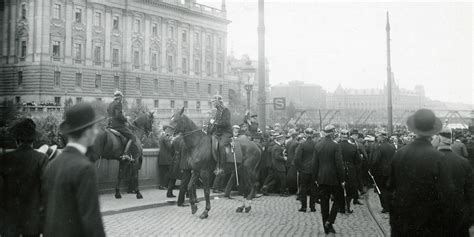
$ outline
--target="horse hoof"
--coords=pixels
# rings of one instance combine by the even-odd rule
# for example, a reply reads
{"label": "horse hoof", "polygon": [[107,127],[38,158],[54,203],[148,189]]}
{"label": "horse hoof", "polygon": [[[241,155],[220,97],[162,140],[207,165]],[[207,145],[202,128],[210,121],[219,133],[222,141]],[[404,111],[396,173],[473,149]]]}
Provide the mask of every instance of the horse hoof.
{"label": "horse hoof", "polygon": [[242,213],[244,209],[244,206],[240,206],[242,207],[238,207],[236,210],[237,213]]}
{"label": "horse hoof", "polygon": [[203,212],[200,216],[200,219],[204,219],[208,218],[208,213],[207,212]]}
{"label": "horse hoof", "polygon": [[136,197],[138,199],[143,199],[143,197],[140,192],[137,192]]}
{"label": "horse hoof", "polygon": [[193,215],[197,212],[198,208],[195,204],[192,204],[191,207],[192,213]]}
{"label": "horse hoof", "polygon": [[247,206],[249,207],[245,207],[245,213],[249,213],[251,209],[251,206]]}
{"label": "horse hoof", "polygon": [[115,196],[116,199],[121,199],[122,197],[120,193],[116,193]]}

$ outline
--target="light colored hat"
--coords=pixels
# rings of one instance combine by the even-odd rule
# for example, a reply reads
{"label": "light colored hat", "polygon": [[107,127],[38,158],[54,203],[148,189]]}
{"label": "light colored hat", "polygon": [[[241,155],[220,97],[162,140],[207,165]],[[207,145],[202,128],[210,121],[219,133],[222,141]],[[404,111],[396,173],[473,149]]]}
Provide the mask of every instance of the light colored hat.
{"label": "light colored hat", "polygon": [[372,135],[367,135],[364,139],[364,140],[374,142],[375,141],[375,137],[371,136]]}
{"label": "light colored hat", "polygon": [[309,127],[305,129],[304,132],[304,133],[308,135],[312,135],[314,131],[312,128]]}
{"label": "light colored hat", "polygon": [[114,97],[121,96],[123,97],[123,93],[121,91],[117,90],[114,92]]}
{"label": "light colored hat", "polygon": [[238,125],[233,125],[232,128],[235,129],[240,129],[240,126]]}
{"label": "light colored hat", "polygon": [[324,132],[327,133],[333,133],[335,130],[335,126],[331,124],[328,125],[324,127]]}

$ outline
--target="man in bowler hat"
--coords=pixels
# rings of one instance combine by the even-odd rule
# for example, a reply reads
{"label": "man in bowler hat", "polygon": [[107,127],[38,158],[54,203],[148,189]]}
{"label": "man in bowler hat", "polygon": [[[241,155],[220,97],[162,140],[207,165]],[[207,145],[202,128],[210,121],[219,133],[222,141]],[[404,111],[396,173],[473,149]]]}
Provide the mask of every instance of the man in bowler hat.
{"label": "man in bowler hat", "polygon": [[103,224],[99,204],[96,182],[97,180],[94,165],[85,155],[89,146],[92,146],[98,133],[98,129],[95,124],[104,119],[101,117],[97,117],[92,107],[89,103],[78,103],[68,109],[65,113],[65,119],[60,126],[60,132],[67,137],[68,142],[62,153],[49,163],[44,174],[44,192],[46,199],[46,213],[44,231],[44,236],[92,236],[96,237],[105,236]]}
{"label": "man in bowler hat", "polygon": [[440,119],[436,117],[432,110],[425,109],[420,109],[408,118],[407,123],[408,128],[416,134],[416,139],[411,143],[397,150],[392,160],[388,185],[388,190],[392,192],[392,198],[390,214],[391,237],[406,236],[453,236],[448,230],[451,221],[449,216],[453,194],[453,188],[451,182],[448,168],[443,153],[437,150],[430,142],[431,137],[441,131],[442,127],[442,123]]}
{"label": "man in bowler hat", "polygon": [[36,126],[32,119],[28,118],[22,118],[16,121],[10,130],[11,135],[15,138],[18,148],[14,151],[7,153],[0,161],[0,177],[4,181],[4,185],[0,189],[0,213],[4,213],[0,217],[0,236],[39,236],[42,231],[43,220],[42,216],[43,209],[41,191],[41,176],[47,164],[48,158],[45,154],[39,152],[33,149],[33,143],[37,135]]}

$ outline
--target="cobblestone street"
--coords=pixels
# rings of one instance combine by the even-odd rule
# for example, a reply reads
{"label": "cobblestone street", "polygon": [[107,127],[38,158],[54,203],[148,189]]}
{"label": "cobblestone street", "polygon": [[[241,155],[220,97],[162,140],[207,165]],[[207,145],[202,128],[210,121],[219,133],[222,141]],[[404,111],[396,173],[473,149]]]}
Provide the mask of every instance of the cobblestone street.
{"label": "cobblestone street", "polygon": [[[252,201],[252,209],[250,213],[236,213],[235,209],[240,205],[240,198],[231,200],[222,198],[212,199],[209,219],[205,220],[199,219],[199,215],[203,211],[205,204],[204,200],[198,203],[199,210],[195,215],[191,215],[190,207],[178,207],[174,205],[169,205],[142,210],[105,215],[104,219],[107,236],[324,236],[319,205],[317,207],[317,212],[313,213],[309,212],[303,213],[297,211],[300,206],[300,202],[295,200],[295,196],[286,197],[272,196],[265,196]],[[337,236],[383,236],[384,234],[371,215],[367,205],[355,206],[353,214],[338,214],[335,225]],[[376,198],[376,195],[369,194],[368,198]],[[374,212],[379,213],[378,207],[374,207]],[[378,202],[368,201],[374,205]]]}

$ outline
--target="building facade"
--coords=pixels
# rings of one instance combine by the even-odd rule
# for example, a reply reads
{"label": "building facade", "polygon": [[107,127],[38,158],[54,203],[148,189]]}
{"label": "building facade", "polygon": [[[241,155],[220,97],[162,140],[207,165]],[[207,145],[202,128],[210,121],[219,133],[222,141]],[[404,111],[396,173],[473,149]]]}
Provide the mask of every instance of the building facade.
{"label": "building facade", "polygon": [[46,0],[42,1],[28,0],[4,0],[1,7],[0,38],[0,92],[3,100],[18,103],[30,101],[41,102],[53,102],[63,105],[67,99],[73,102],[97,100],[110,101],[115,90],[121,90],[128,103],[141,103],[160,112],[168,114],[176,108],[185,107],[198,113],[202,110],[210,108],[209,100],[216,92],[226,97],[230,83],[223,78],[226,70],[227,25],[231,22],[226,19],[225,1],[220,9],[212,8],[198,3],[194,0]]}
{"label": "building facade", "polygon": [[314,84],[307,84],[302,81],[291,81],[286,84],[279,84],[271,87],[271,98],[280,97],[285,97],[287,101],[287,105],[291,102],[296,108],[315,109],[326,109],[326,93],[321,86]]}

